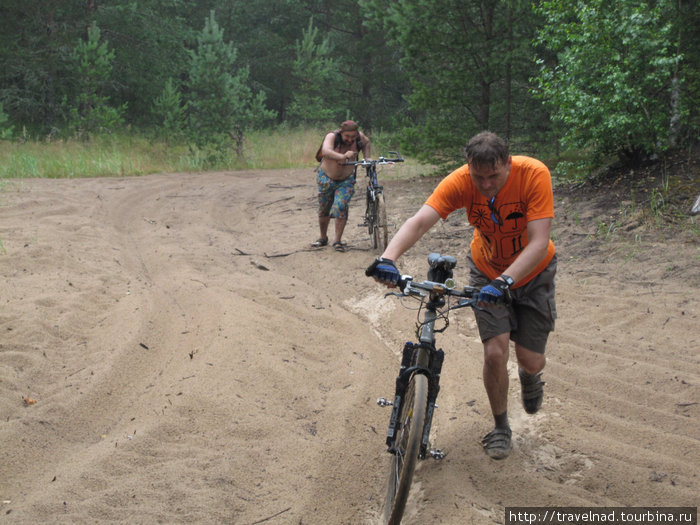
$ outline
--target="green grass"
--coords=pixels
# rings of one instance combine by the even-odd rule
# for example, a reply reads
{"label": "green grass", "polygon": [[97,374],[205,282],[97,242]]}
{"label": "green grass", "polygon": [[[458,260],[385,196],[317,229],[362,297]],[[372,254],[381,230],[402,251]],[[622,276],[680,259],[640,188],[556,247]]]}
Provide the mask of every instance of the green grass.
{"label": "green grass", "polygon": [[145,137],[118,136],[96,139],[89,142],[71,141],[54,141],[50,142],[36,141],[0,143],[0,178],[62,178],[140,175],[163,171],[186,169],[187,163],[183,161],[189,153],[184,146],[174,147],[150,140]]}
{"label": "green grass", "polygon": [[244,164],[240,168],[257,169],[288,169],[315,166],[316,162],[314,158],[325,134],[322,130],[300,128],[292,130],[283,128],[279,129],[252,132],[247,136],[244,148]]}
{"label": "green grass", "polygon": [[[73,140],[56,140],[52,141],[32,140],[14,142],[0,141],[0,179],[45,178],[66,178],[145,175],[151,173],[215,170],[276,169],[314,168],[317,164],[314,156],[327,130],[308,128],[289,129],[283,128],[250,132],[246,137],[243,157],[239,159],[232,148],[231,154],[223,156],[213,163],[201,153],[190,151],[186,144],[168,141],[137,134],[121,134],[94,138],[88,142]],[[408,159],[398,169],[391,171],[389,176],[402,178],[429,174],[430,168]],[[380,133],[372,135],[372,157],[383,155],[396,148],[392,146],[392,135]]]}

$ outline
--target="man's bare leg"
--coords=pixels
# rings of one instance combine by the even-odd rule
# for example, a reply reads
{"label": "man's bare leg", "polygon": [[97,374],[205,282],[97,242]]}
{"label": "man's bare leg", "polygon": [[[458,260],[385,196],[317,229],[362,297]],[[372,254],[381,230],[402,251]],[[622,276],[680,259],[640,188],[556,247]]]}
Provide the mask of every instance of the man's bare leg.
{"label": "man's bare leg", "polygon": [[543,369],[546,363],[546,359],[543,353],[538,353],[516,344],[515,347],[519,368],[519,376],[521,384],[521,392],[522,402],[526,412],[530,414],[536,413],[541,407],[543,399],[543,387],[544,383],[541,379],[540,373]]}
{"label": "man's bare leg", "polygon": [[509,356],[509,333],[505,333],[487,340],[484,343],[484,354],[483,379],[493,414],[495,415],[504,413],[507,409],[507,401],[509,381],[507,370],[507,364]]}
{"label": "man's bare leg", "polygon": [[327,234],[330,222],[330,217],[319,216],[319,224],[321,239],[327,239],[328,235]]}
{"label": "man's bare leg", "polygon": [[508,400],[508,389],[509,381],[507,369],[507,365],[509,354],[509,333],[505,333],[484,341],[484,355],[483,378],[495,423],[494,429],[483,437],[482,444],[487,455],[494,459],[503,459],[509,455],[511,448],[511,432],[508,422],[507,408]]}
{"label": "man's bare leg", "polygon": [[520,345],[516,344],[515,347],[516,356],[518,361],[519,367],[529,374],[536,374],[542,371],[546,363],[546,359],[544,354],[532,351]]}
{"label": "man's bare leg", "polygon": [[341,219],[335,218],[335,238],[334,243],[340,243],[347,221],[347,219]]}

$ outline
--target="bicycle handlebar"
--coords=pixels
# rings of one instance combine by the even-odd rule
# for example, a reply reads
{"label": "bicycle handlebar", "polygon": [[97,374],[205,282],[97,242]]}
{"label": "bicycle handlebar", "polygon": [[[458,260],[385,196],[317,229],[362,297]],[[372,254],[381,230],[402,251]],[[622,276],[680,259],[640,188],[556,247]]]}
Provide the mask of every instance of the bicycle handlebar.
{"label": "bicycle handlebar", "polygon": [[[450,296],[459,298],[456,305],[448,306],[442,313],[461,308],[469,307],[475,310],[484,311],[483,307],[479,305],[479,298],[480,289],[475,287],[465,286],[460,290],[454,287],[455,285],[454,281],[450,278],[445,283],[441,283],[427,280],[423,281],[415,282],[410,275],[402,275],[396,284],[402,292],[389,292],[386,296],[392,295],[396,297],[414,297],[424,301],[429,297],[434,300],[435,296],[441,297]],[[509,299],[504,299],[505,303],[509,305]]]}
{"label": "bicycle handlebar", "polygon": [[394,155],[396,158],[388,158],[380,156],[377,160],[370,160],[364,159],[360,161],[346,161],[343,165],[366,166],[372,166],[396,163],[397,162],[404,162],[404,160],[399,153],[394,151],[390,151],[389,154]]}
{"label": "bicycle handlebar", "polygon": [[[455,266],[457,261],[454,257],[437,253],[431,253],[427,259],[431,268],[429,276],[434,278],[433,271],[437,271],[437,276],[446,271],[448,276],[443,282],[430,280],[414,281],[411,275],[401,275],[395,284],[401,292],[390,292],[385,296],[406,297],[415,297],[425,301],[427,297],[432,302],[446,296],[459,298],[457,305],[448,307],[445,312],[454,309],[466,307],[471,307],[477,310],[483,310],[479,303],[480,288],[468,286],[458,289],[454,280],[451,276],[451,271]],[[508,292],[504,297],[496,301],[508,305],[513,301]]]}
{"label": "bicycle handlebar", "polygon": [[423,281],[414,281],[412,276],[403,274],[396,284],[402,291],[400,295],[425,295],[425,292],[446,296],[453,296],[462,298],[471,299],[478,297],[479,289],[471,286],[464,286],[462,290],[455,288],[454,280],[448,279],[445,283],[441,283],[427,280]]}

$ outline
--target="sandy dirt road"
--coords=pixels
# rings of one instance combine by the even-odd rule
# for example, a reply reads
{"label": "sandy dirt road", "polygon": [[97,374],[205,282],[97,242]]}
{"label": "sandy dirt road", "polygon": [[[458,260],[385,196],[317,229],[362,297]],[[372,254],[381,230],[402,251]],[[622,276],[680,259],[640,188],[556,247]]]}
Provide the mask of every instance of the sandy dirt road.
{"label": "sandy dirt road", "polygon": [[[345,253],[308,247],[317,234],[312,170],[281,171],[156,175],[133,178],[9,181],[0,192],[0,523],[109,523],[376,524],[383,495],[387,459],[383,444],[389,410],[376,407],[376,397],[391,396],[401,344],[412,337],[414,315],[362,274],[373,256],[366,230],[357,226],[362,206],[356,196],[345,238],[351,248]],[[555,236],[560,262],[557,284],[559,319],[548,349],[544,410],[532,417],[525,414],[518,400],[517,370],[512,366],[510,408],[515,448],[508,460],[493,462],[480,449],[480,437],[490,429],[491,419],[481,379],[481,350],[471,312],[460,310],[439,342],[447,354],[432,441],[449,453],[446,459],[419,464],[405,524],[499,524],[508,506],[697,506],[700,500],[700,346],[698,245],[683,238],[611,243],[594,239],[600,211],[558,194]],[[401,260],[401,271],[422,277],[428,251],[440,251],[460,258],[456,278],[464,283],[468,228],[457,215],[442,223]],[[437,181],[394,179],[385,181],[390,222],[397,226],[417,209]]]}

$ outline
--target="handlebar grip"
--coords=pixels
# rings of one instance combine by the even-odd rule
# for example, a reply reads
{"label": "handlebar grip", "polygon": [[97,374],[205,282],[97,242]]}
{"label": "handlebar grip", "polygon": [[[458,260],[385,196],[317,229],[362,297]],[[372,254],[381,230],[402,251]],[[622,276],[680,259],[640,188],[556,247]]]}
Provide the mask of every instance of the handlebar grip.
{"label": "handlebar grip", "polygon": [[396,284],[402,292],[413,279],[412,276],[408,275],[402,275],[399,279]]}

